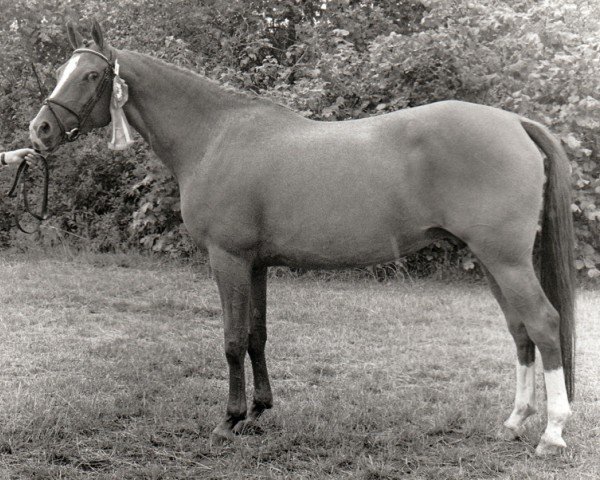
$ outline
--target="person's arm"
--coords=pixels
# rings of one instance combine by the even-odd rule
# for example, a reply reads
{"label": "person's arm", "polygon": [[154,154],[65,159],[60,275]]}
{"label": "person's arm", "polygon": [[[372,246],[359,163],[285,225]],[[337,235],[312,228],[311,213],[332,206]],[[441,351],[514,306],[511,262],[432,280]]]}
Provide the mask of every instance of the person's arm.
{"label": "person's arm", "polygon": [[3,167],[8,165],[19,164],[25,161],[34,161],[38,155],[33,149],[29,148],[25,148],[16,150],[5,152],[0,153],[0,165]]}

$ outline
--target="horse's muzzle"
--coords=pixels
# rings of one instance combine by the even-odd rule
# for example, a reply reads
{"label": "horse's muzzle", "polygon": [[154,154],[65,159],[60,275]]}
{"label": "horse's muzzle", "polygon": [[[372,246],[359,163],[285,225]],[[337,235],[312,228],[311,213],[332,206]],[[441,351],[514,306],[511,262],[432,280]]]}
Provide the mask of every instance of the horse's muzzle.
{"label": "horse's muzzle", "polygon": [[37,115],[30,123],[29,130],[32,147],[41,152],[48,152],[53,150],[60,144],[62,137],[62,133],[55,120],[50,113],[48,109],[44,105]]}

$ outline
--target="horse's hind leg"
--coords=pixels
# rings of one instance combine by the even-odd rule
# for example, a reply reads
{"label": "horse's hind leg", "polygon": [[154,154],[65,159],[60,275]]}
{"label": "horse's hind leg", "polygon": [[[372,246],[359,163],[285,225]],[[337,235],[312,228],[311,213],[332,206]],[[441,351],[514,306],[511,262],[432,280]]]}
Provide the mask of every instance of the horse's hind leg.
{"label": "horse's hind leg", "polygon": [[247,416],[246,420],[239,422],[234,429],[234,433],[242,433],[245,428],[250,425],[262,414],[264,410],[272,408],[272,393],[269,380],[265,356],[265,347],[267,338],[266,317],[267,273],[267,267],[256,267],[252,270],[251,285],[251,293],[249,319],[248,351],[252,365],[254,384],[254,395],[252,404]]}
{"label": "horse's hind leg", "polygon": [[[563,372],[559,334],[559,316],[548,300],[539,283],[530,260],[508,261],[485,261],[480,254],[479,257],[493,276],[502,295],[504,306],[511,331],[517,342],[517,348],[525,362],[522,370],[518,371],[522,383],[527,384],[527,379],[533,377],[533,370],[527,370],[527,361],[533,366],[533,356],[531,346],[527,341],[525,333],[538,348],[542,358],[547,396],[547,408],[548,420],[547,427],[536,450],[537,455],[559,452],[566,445],[562,437],[562,430],[571,413],[567,395]],[[518,426],[523,413],[517,412],[513,418]]]}
{"label": "horse's hind leg", "polygon": [[521,436],[525,430],[524,423],[526,419],[537,411],[536,404],[535,379],[535,345],[529,336],[524,324],[519,317],[518,313],[507,301],[492,274],[484,268],[492,291],[500,306],[506,318],[509,330],[515,342],[517,353],[516,376],[516,388],[514,404],[514,409],[509,417],[504,423],[504,428],[500,433],[501,438],[507,440],[513,440]]}

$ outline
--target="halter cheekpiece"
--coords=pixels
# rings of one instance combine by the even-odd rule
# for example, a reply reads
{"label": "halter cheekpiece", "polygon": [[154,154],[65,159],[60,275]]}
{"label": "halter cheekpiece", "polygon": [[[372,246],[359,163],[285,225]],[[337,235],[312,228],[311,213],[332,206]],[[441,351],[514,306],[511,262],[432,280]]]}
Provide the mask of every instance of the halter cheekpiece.
{"label": "halter cheekpiece", "polygon": [[[111,87],[115,73],[113,62],[103,54],[91,49],[85,48],[74,49],[73,54],[80,53],[89,53],[97,56],[105,61],[107,65],[104,69],[100,82],[97,85],[93,96],[84,104],[79,113],[75,111],[61,102],[49,97],[44,100],[43,104],[46,105],[55,118],[63,135],[68,142],[74,141],[78,138],[81,129],[91,113],[97,102],[99,101],[107,87]],[[53,108],[52,104],[61,107],[72,115],[77,119],[77,126],[71,130],[67,131],[64,124]]]}

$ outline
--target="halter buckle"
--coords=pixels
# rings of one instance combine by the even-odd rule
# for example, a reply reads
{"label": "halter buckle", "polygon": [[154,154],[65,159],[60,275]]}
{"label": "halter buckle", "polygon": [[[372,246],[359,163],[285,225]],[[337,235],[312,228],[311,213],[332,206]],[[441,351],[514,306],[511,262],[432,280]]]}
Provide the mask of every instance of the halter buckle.
{"label": "halter buckle", "polygon": [[80,134],[80,131],[78,127],[76,127],[71,130],[65,133],[66,141],[71,142],[76,141]]}

